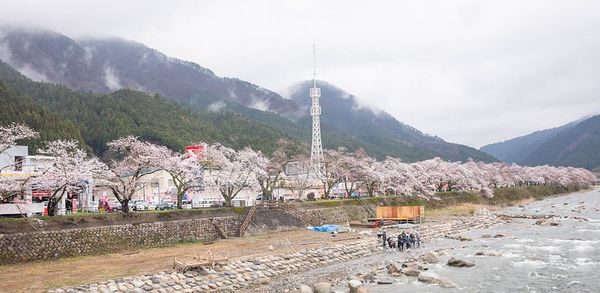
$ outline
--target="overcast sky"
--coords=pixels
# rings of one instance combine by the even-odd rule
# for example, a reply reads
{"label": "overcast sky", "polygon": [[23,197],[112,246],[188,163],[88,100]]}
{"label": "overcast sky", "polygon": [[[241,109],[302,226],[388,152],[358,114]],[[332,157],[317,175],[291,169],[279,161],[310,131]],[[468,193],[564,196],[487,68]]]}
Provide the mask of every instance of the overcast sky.
{"label": "overcast sky", "polygon": [[363,104],[386,110],[403,122],[447,140],[476,147],[566,123],[586,115],[600,114],[600,1],[422,1],[276,1],[79,1],[0,1],[0,22],[48,28],[74,38],[89,36],[118,36],[143,43],[173,57],[195,62],[214,71],[218,75],[241,78],[284,94],[287,87],[312,75],[312,39],[317,39],[317,76],[355,95]]}

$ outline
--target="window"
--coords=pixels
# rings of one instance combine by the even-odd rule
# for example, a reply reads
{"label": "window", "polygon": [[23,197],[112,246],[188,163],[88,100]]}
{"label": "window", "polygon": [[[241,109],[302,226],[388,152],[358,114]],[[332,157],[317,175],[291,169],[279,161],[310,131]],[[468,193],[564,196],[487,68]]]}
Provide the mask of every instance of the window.
{"label": "window", "polygon": [[22,171],[23,169],[23,165],[24,157],[22,156],[15,156],[15,162],[14,166],[15,166],[14,170],[17,171]]}

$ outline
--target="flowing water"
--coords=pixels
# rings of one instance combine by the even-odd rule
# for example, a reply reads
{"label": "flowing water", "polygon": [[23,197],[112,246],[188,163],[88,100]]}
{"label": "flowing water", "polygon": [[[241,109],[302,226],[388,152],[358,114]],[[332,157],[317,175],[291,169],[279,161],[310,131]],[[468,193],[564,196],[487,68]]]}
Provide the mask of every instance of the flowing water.
{"label": "flowing water", "polygon": [[[397,277],[392,285],[366,284],[370,292],[536,292],[600,292],[600,190],[596,189],[537,201],[523,207],[508,207],[503,213],[508,214],[574,216],[588,219],[588,221],[576,219],[556,219],[560,226],[544,226],[535,224],[536,220],[524,219],[516,219],[511,223],[490,228],[470,231],[460,234],[474,239],[471,241],[460,241],[449,239],[439,239],[426,244],[423,248],[413,250],[409,253],[389,252],[341,264],[349,275],[367,271],[375,264],[391,260],[400,262],[408,256],[415,256],[439,248],[448,248],[447,253],[439,264],[430,264],[429,269],[439,275],[447,277],[458,285],[461,289],[449,289],[419,282],[413,277]],[[472,260],[477,264],[470,268],[457,268],[446,266],[445,261],[452,256],[461,259]],[[475,256],[476,251],[495,250],[502,252],[502,256]],[[322,270],[318,274],[339,273],[340,268],[333,267]],[[500,238],[483,238],[484,233],[494,235],[498,233],[505,234]],[[340,284],[338,288],[342,289],[344,285]]]}

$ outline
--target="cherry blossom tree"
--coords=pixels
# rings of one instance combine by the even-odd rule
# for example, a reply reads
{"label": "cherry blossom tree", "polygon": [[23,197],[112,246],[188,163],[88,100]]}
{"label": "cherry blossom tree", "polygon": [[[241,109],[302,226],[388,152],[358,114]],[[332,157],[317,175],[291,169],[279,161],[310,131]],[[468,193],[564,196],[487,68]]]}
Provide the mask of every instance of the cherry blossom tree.
{"label": "cherry blossom tree", "polygon": [[310,160],[307,156],[303,155],[298,155],[293,158],[294,162],[298,171],[296,174],[292,175],[286,177],[286,184],[296,199],[300,199],[304,196],[304,192],[309,189],[312,184],[313,179],[309,171],[310,167]]}
{"label": "cherry blossom tree", "polygon": [[232,201],[242,190],[247,189],[253,190],[258,189],[258,183],[254,174],[258,166],[259,157],[258,153],[249,148],[245,148],[239,151],[217,144],[207,146],[204,163],[205,173],[205,180],[207,187],[213,188],[219,191],[225,202],[225,206],[232,206]]}
{"label": "cherry blossom tree", "polygon": [[9,175],[0,173],[0,203],[9,203],[13,201],[17,197],[25,193],[29,183],[31,176],[20,175],[14,174]]}
{"label": "cherry blossom tree", "polygon": [[364,150],[360,149],[352,153],[345,153],[338,161],[331,165],[331,172],[337,175],[341,184],[343,184],[347,196],[351,196],[358,189],[363,186],[366,172],[364,161],[366,161],[367,156]]}
{"label": "cherry blossom tree", "polygon": [[361,159],[361,164],[363,168],[362,172],[364,173],[363,179],[365,189],[367,190],[368,196],[374,196],[377,191],[381,192],[380,188],[381,188],[383,183],[389,175],[388,176],[389,171],[385,169],[385,164],[370,157],[365,155]]}
{"label": "cherry blossom tree", "polygon": [[183,197],[186,192],[200,190],[204,187],[204,169],[199,157],[193,154],[181,154],[174,152],[167,152],[163,150],[160,153],[167,156],[158,161],[158,165],[154,166],[154,169],[162,169],[169,173],[172,179],[177,192],[177,207],[181,210]]}
{"label": "cherry blossom tree", "polygon": [[340,147],[336,150],[326,150],[324,153],[323,163],[324,169],[319,176],[320,181],[323,185],[323,198],[329,198],[332,188],[341,180],[336,172],[337,171],[336,166],[339,166],[342,159],[345,155],[345,149]]}
{"label": "cherry blossom tree", "polygon": [[256,162],[257,168],[254,169],[255,176],[262,192],[263,199],[272,200],[274,190],[281,181],[282,176],[284,173],[286,165],[290,162],[290,152],[289,147],[291,143],[283,138],[277,141],[277,147],[269,158],[258,151],[258,158]]}
{"label": "cherry blossom tree", "polygon": [[156,145],[148,142],[141,141],[136,137],[132,136],[128,136],[111,141],[107,144],[109,148],[108,151],[115,159],[108,164],[109,170],[109,177],[114,183],[110,187],[115,198],[121,203],[123,212],[129,212],[129,202],[133,197],[140,184],[142,177],[161,170],[160,165],[163,158],[168,157],[171,151],[165,147]]}
{"label": "cherry blossom tree", "polygon": [[58,205],[66,194],[80,190],[83,182],[91,180],[94,175],[105,171],[105,165],[95,158],[88,156],[85,151],[79,148],[77,142],[73,140],[57,140],[47,143],[44,149],[39,150],[39,153],[45,155],[53,157],[53,160],[46,166],[40,166],[43,170],[41,175],[34,178],[31,186],[37,189],[50,191],[50,195],[48,203],[48,216],[55,216]]}
{"label": "cherry blossom tree", "polygon": [[5,127],[0,126],[0,154],[9,148],[15,145],[19,141],[24,139],[28,139],[38,137],[38,133],[27,126],[21,124],[13,123]]}

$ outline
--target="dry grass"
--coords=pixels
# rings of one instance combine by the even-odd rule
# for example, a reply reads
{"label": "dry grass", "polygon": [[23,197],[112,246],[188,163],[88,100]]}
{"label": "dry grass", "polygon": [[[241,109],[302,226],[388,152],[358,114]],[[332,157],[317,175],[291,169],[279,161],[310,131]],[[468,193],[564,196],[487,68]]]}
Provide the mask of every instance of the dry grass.
{"label": "dry grass", "polygon": [[[200,255],[210,250],[214,253],[234,257],[279,253],[286,253],[310,247],[320,246],[334,239],[339,240],[356,237],[356,234],[338,234],[336,238],[327,233],[312,232],[303,229],[280,232],[217,241],[211,244],[206,245],[199,243],[182,244],[171,247],[144,249],[94,256],[89,256],[11,265],[0,266],[0,292],[43,292],[53,288],[84,284],[122,277],[171,269],[174,258],[185,259],[196,254]],[[274,252],[268,249],[270,245],[274,246]]]}
{"label": "dry grass", "polygon": [[470,215],[478,209],[483,207],[487,208],[491,210],[493,207],[488,205],[467,203],[463,203],[454,206],[436,209],[432,209],[426,210],[425,217],[441,217],[453,215],[457,215],[461,216],[466,215]]}

